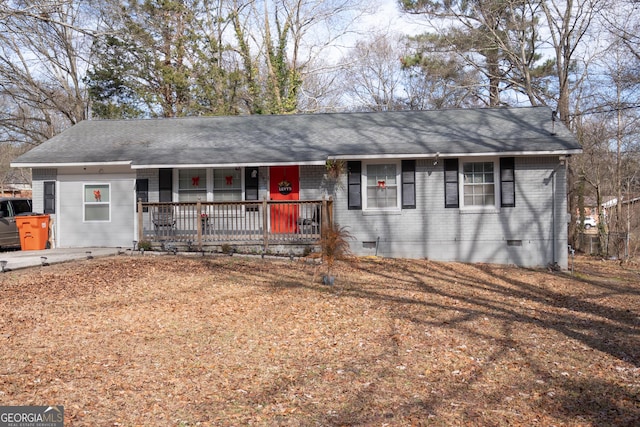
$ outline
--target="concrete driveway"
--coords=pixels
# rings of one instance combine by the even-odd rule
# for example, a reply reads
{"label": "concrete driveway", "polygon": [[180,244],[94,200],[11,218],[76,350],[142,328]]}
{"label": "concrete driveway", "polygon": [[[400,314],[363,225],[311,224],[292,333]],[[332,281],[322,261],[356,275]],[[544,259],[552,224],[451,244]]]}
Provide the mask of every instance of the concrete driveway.
{"label": "concrete driveway", "polygon": [[30,267],[41,266],[45,263],[50,264],[65,262],[74,260],[87,259],[90,257],[100,257],[116,255],[119,253],[124,253],[125,249],[113,248],[104,248],[62,248],[41,250],[25,251],[18,250],[12,251],[0,252],[0,266],[6,261],[5,269],[13,270]]}

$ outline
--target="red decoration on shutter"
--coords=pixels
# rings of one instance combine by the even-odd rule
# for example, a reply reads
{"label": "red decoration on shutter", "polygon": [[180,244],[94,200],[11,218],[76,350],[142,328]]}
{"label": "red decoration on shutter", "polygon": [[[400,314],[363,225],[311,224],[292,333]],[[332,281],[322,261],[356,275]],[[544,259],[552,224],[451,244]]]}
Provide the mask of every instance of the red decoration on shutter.
{"label": "red decoration on shutter", "polygon": [[233,183],[233,176],[225,176],[226,184],[227,185],[232,185]]}
{"label": "red decoration on shutter", "polygon": [[196,186],[195,187],[199,186],[199,181],[200,177],[198,176],[194,177],[192,177],[192,186]]}

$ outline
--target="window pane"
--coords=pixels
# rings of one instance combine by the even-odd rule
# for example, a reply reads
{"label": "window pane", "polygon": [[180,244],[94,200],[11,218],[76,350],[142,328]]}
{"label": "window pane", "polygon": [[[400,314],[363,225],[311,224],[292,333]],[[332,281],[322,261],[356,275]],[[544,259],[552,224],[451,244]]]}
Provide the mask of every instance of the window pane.
{"label": "window pane", "polygon": [[14,211],[13,213],[14,215],[18,215],[22,213],[25,213],[32,212],[32,208],[31,203],[29,200],[13,200],[13,207]]}
{"label": "window pane", "polygon": [[179,181],[178,185],[179,191],[202,190],[206,190],[206,169],[185,169],[179,171]]}
{"label": "window pane", "polygon": [[473,162],[473,163],[463,163],[464,179],[464,202],[466,206],[486,206],[495,204],[495,196],[494,169],[493,162]]}
{"label": "window pane", "polygon": [[213,169],[213,199],[217,202],[230,202],[242,200],[242,187],[241,168],[226,168],[222,169]]}
{"label": "window pane", "polygon": [[12,214],[9,211],[9,203],[5,201],[1,202],[0,203],[0,212],[2,212],[2,216],[4,217],[8,217]]}
{"label": "window pane", "polygon": [[206,188],[207,182],[205,169],[184,169],[178,171],[178,202],[196,202],[199,200],[203,201],[206,200]]}
{"label": "window pane", "polygon": [[84,203],[84,217],[85,221],[109,221],[110,201],[110,186],[107,184],[92,184],[88,185],[84,185],[83,191]]}
{"label": "window pane", "polygon": [[228,168],[223,169],[214,169],[214,190],[228,190],[232,189],[241,190],[241,173],[240,169]]}
{"label": "window pane", "polygon": [[88,203],[110,202],[109,186],[108,183],[103,185],[85,185],[84,192],[84,202]]}
{"label": "window pane", "polygon": [[215,202],[216,201],[241,201],[242,199],[242,194],[240,190],[236,191],[216,191],[214,195]]}
{"label": "window pane", "polygon": [[179,202],[197,202],[198,200],[202,201],[206,201],[206,190],[194,191],[184,191],[184,190],[179,192],[179,196],[178,198]]}
{"label": "window pane", "polygon": [[372,164],[367,166],[367,208],[393,208],[398,207],[397,169],[396,164]]}
{"label": "window pane", "polygon": [[491,173],[485,173],[484,178],[484,182],[493,183],[494,181],[494,177],[493,172],[489,172]]}
{"label": "window pane", "polygon": [[85,207],[85,221],[109,221],[109,204],[86,204]]}
{"label": "window pane", "polygon": [[374,185],[378,185],[378,182],[384,181],[386,185],[395,185],[397,181],[396,168],[396,164],[374,164],[372,165],[367,165],[367,185],[373,186]]}
{"label": "window pane", "polygon": [[376,187],[368,187],[367,192],[368,200],[367,207],[372,208],[392,208],[397,206],[397,187],[388,187],[383,189]]}
{"label": "window pane", "polygon": [[224,168],[222,169],[214,169],[213,174],[213,183],[214,201],[242,201],[242,193],[241,168]]}

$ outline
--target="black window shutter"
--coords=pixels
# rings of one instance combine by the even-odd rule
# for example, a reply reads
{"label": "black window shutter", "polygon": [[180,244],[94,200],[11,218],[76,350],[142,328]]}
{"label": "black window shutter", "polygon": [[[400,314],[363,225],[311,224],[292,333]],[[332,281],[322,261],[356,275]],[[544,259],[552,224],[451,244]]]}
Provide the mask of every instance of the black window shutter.
{"label": "black window shutter", "polygon": [[348,183],[348,210],[362,210],[361,182],[361,161],[347,161]]}
{"label": "black window shutter", "polygon": [[245,170],[245,200],[258,200],[258,195],[259,171],[258,167],[246,167]]}
{"label": "black window shutter", "polygon": [[500,178],[501,200],[501,207],[515,207],[515,159],[512,157],[500,158]]}
{"label": "black window shutter", "polygon": [[445,208],[459,208],[459,203],[458,168],[458,159],[445,159],[444,162],[445,200]]}
{"label": "black window shutter", "polygon": [[55,214],[55,181],[46,181],[42,184],[44,184],[44,213],[49,214]]}
{"label": "black window shutter", "polygon": [[170,168],[159,169],[159,202],[173,202],[173,190],[172,186],[173,182],[173,170]]}
{"label": "black window shutter", "polygon": [[[138,208],[138,201],[148,202],[148,193],[149,183],[148,185],[149,179],[136,179],[136,213]],[[148,211],[148,207],[144,207],[142,211],[146,212]]]}
{"label": "black window shutter", "polygon": [[415,178],[416,160],[402,160],[402,209],[416,209],[416,197]]}

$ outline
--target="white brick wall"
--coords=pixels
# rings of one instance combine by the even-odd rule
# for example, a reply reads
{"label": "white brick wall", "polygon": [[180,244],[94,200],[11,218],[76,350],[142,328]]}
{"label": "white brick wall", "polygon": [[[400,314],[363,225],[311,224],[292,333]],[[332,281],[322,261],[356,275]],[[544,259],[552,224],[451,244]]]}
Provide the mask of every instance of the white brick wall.
{"label": "white brick wall", "polygon": [[[543,266],[555,261],[564,268],[567,264],[566,245],[567,241],[565,171],[556,157],[542,158],[516,158],[516,207],[499,209],[489,212],[474,212],[444,207],[443,164],[433,165],[433,160],[418,161],[416,167],[416,209],[404,210],[398,213],[377,213],[347,210],[346,176],[342,178],[342,184],[337,190],[335,196],[335,219],[342,226],[347,226],[356,239],[351,245],[354,252],[361,255],[375,253],[376,249],[365,249],[362,242],[378,242],[377,255],[423,258],[448,261],[489,262],[514,264],[526,266]],[[555,254],[553,249],[554,237],[551,230],[555,224]],[[551,199],[555,190],[555,207]],[[552,214],[555,209],[555,222]]]}

